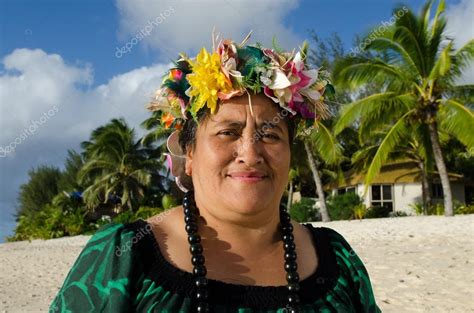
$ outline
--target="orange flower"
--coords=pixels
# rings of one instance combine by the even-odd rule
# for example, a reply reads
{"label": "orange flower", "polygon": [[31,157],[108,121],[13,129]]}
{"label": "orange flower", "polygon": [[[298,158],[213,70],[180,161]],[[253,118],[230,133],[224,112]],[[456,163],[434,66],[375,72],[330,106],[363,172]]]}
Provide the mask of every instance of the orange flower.
{"label": "orange flower", "polygon": [[174,118],[172,114],[168,112],[164,113],[161,118],[161,123],[165,125],[165,128],[169,128],[173,122],[175,118]]}

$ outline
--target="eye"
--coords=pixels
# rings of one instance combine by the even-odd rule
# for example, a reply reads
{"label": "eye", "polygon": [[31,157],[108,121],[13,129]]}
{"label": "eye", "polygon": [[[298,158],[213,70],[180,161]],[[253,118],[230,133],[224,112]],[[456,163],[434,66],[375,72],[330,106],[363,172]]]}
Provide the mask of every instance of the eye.
{"label": "eye", "polygon": [[272,140],[276,140],[280,139],[278,135],[271,133],[265,133],[263,136],[264,138]]}
{"label": "eye", "polygon": [[236,132],[238,131],[232,130],[226,130],[219,132],[218,135],[230,136],[233,137],[238,136],[240,135]]}

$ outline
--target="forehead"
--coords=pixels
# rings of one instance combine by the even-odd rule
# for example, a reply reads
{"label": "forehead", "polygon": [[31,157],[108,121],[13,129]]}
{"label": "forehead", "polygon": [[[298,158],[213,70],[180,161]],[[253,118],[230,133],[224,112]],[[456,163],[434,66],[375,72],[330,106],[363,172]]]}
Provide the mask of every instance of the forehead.
{"label": "forehead", "polygon": [[233,121],[245,123],[248,117],[255,121],[274,121],[278,123],[283,118],[279,117],[279,111],[278,105],[264,95],[259,94],[257,95],[252,95],[251,98],[253,115],[252,116],[249,101],[249,97],[245,95],[238,97],[234,97],[219,104],[219,107],[216,113],[210,116],[209,121],[211,123],[221,123],[227,121]]}

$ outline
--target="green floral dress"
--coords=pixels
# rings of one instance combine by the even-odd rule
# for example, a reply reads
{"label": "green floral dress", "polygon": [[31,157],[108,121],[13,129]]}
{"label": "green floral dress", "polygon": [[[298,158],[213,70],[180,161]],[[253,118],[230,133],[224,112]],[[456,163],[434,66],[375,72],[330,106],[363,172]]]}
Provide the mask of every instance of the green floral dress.
{"label": "green floral dress", "polygon": [[[63,285],[50,306],[50,312],[192,312],[195,290],[192,274],[176,267],[167,261],[163,256],[149,224],[142,220],[127,224],[109,224],[97,231],[84,248],[68,274]],[[318,269],[310,276],[300,282],[301,312],[381,312],[376,304],[368,274],[362,262],[342,236],[329,228],[315,227],[310,224],[302,224],[311,230],[319,261]],[[259,312],[286,312],[286,286],[258,286],[231,284],[209,279],[209,301],[213,312],[238,312],[242,313]]]}

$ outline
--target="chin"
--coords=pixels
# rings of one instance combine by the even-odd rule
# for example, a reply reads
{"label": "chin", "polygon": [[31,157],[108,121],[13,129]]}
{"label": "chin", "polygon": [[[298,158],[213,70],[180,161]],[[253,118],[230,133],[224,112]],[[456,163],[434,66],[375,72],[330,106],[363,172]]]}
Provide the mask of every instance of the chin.
{"label": "chin", "polygon": [[243,213],[250,213],[258,211],[264,208],[266,204],[270,203],[272,201],[271,196],[272,196],[268,191],[262,192],[258,192],[255,190],[251,190],[246,192],[242,192],[228,193],[229,196],[227,200],[229,204],[237,210]]}

